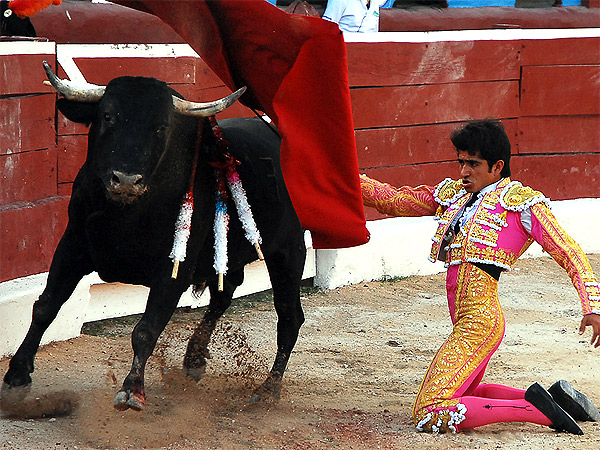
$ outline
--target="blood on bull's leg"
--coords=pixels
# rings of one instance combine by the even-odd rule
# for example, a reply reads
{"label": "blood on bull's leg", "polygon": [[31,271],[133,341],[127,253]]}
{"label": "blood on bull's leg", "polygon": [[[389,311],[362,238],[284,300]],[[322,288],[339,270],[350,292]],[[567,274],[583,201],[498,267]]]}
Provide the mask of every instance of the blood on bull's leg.
{"label": "blood on bull's leg", "polygon": [[238,286],[242,284],[244,277],[243,268],[238,270],[229,272],[224,280],[223,292],[218,290],[216,279],[208,283],[210,294],[210,302],[207,310],[202,320],[197,326],[188,343],[187,349],[184,358],[183,365],[186,375],[197,381],[201,378],[206,369],[206,359],[210,359],[210,354],[208,348],[209,343],[217,322],[231,304],[234,291]]}

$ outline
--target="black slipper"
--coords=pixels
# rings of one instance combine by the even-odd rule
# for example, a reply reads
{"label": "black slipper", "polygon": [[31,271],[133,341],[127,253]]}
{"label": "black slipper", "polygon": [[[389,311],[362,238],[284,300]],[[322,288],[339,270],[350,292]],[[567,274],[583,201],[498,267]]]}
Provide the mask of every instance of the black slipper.
{"label": "black slipper", "polygon": [[600,420],[600,413],[598,409],[588,397],[574,388],[570,383],[564,380],[560,380],[553,384],[548,390],[556,402],[569,414],[576,420],[581,421],[596,421]]}
{"label": "black slipper", "polygon": [[564,431],[578,435],[583,435],[584,433],[574,419],[557,404],[547,390],[538,383],[533,383],[526,391],[524,399],[529,402],[543,414],[552,422],[554,428],[560,431]]}

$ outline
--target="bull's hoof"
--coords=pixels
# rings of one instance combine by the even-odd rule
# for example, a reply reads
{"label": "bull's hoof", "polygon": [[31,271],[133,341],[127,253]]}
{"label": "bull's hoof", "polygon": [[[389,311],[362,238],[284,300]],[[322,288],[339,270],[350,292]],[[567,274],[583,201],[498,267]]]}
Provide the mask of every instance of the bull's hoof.
{"label": "bull's hoof", "polygon": [[32,383],[32,379],[30,375],[27,371],[20,372],[14,369],[9,369],[4,378],[4,382],[2,386],[2,391],[10,390],[15,389],[28,389]]}
{"label": "bull's hoof", "polygon": [[210,354],[206,349],[201,352],[192,353],[188,350],[184,358],[183,365],[184,372],[187,376],[191,378],[197,382],[203,377],[206,371],[207,363],[206,359],[210,359]]}
{"label": "bull's hoof", "polygon": [[146,401],[145,395],[141,393],[124,391],[119,391],[114,398],[113,405],[115,409],[122,411],[129,409],[132,409],[136,411],[140,411],[144,409]]}
{"label": "bull's hoof", "polygon": [[280,399],[281,389],[281,379],[275,379],[269,376],[262,385],[254,391],[253,395],[249,398],[251,403],[268,402],[276,402]]}

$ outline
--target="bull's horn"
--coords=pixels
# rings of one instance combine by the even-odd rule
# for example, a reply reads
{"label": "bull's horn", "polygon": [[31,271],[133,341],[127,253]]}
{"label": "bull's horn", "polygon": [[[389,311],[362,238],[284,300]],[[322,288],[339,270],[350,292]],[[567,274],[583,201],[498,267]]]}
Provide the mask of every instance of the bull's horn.
{"label": "bull's horn", "polygon": [[212,102],[202,103],[198,103],[187,101],[173,96],[173,104],[176,111],[183,115],[190,116],[205,117],[212,116],[223,111],[234,103],[245,91],[247,87],[243,87],[226,97]]}
{"label": "bull's horn", "polygon": [[[46,61],[42,61],[46,72],[49,82],[57,92],[69,100],[84,102],[95,102],[100,100],[104,94],[106,87],[88,83],[78,85],[71,81],[58,78]],[[202,103],[197,103],[184,100],[177,97],[173,96],[173,104],[176,111],[182,115],[204,117],[211,116],[223,111],[234,103],[245,91],[247,87],[242,87],[235,92],[224,98],[212,102]]]}
{"label": "bull's horn", "polygon": [[56,91],[67,99],[70,100],[82,102],[95,102],[100,100],[104,94],[106,87],[88,83],[78,85],[72,81],[59,79],[45,60],[42,62],[49,81]]}

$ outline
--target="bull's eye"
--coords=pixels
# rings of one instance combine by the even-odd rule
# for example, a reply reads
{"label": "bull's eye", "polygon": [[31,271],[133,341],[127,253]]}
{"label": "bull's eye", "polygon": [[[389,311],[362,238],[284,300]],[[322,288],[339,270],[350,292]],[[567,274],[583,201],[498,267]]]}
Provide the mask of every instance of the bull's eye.
{"label": "bull's eye", "polygon": [[167,128],[167,125],[163,124],[158,127],[157,130],[156,130],[158,134],[162,134],[166,132]]}
{"label": "bull's eye", "polygon": [[107,122],[112,122],[112,115],[108,113],[105,113],[104,116],[104,121]]}

